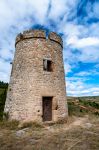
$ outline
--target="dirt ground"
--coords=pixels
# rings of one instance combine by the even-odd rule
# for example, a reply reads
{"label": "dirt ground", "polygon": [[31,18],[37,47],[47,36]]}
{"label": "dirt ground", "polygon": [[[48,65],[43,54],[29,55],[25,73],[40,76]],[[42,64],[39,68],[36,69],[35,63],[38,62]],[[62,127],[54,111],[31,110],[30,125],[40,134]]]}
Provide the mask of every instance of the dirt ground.
{"label": "dirt ground", "polygon": [[61,124],[57,123],[57,124],[50,125],[46,124],[42,126],[34,127],[33,126],[29,127],[28,126],[23,128],[10,129],[10,128],[0,126],[0,150],[99,150],[99,117],[91,116],[87,116],[87,115],[83,117],[70,117],[67,122],[68,123]]}

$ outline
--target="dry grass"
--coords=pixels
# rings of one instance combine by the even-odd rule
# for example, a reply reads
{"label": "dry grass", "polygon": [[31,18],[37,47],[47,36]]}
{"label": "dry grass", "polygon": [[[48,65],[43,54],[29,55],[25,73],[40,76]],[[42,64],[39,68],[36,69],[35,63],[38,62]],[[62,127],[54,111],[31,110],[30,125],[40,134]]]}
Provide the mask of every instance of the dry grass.
{"label": "dry grass", "polygon": [[60,121],[54,124],[52,123],[48,125],[49,124],[46,124],[42,125],[35,122],[26,122],[20,125],[18,121],[15,120],[11,122],[7,122],[7,121],[0,122],[0,150],[99,150],[99,116],[94,114],[87,111],[81,111],[81,108],[70,103],[69,107],[69,111],[70,117],[64,122]]}
{"label": "dry grass", "polygon": [[9,121],[3,120],[5,121],[0,121],[0,129],[3,129],[14,130],[18,128],[19,122],[17,120]]}
{"label": "dry grass", "polygon": [[[98,150],[99,148],[99,118],[94,116],[85,116],[81,118],[77,117],[71,117],[69,118],[67,123],[61,124],[60,123],[52,125],[46,125],[43,128],[35,123],[33,127],[33,123],[27,124],[29,125],[24,126],[24,128],[20,129],[11,128],[7,126],[8,127],[4,126],[3,129],[1,124],[0,126],[1,130],[0,131],[0,150]],[[91,125],[91,127],[87,127],[89,126],[87,124]],[[22,134],[17,134],[20,132]]]}
{"label": "dry grass", "polygon": [[31,128],[36,130],[37,128],[37,130],[43,128],[43,125],[39,123],[35,122],[34,122],[30,121],[32,122],[25,122],[21,124],[20,123],[18,127],[21,129],[27,128]]}

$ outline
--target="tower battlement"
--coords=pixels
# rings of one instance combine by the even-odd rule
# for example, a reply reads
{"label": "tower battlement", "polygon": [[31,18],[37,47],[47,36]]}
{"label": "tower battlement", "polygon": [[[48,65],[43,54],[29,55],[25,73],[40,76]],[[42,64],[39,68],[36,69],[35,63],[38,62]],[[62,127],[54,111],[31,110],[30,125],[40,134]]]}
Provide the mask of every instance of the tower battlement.
{"label": "tower battlement", "polygon": [[35,38],[39,38],[37,39],[42,38],[46,40],[48,39],[55,42],[61,45],[61,47],[63,47],[63,43],[62,39],[59,35],[54,32],[50,32],[48,35],[48,38],[46,36],[46,31],[42,30],[26,30],[28,31],[24,31],[23,33],[18,34],[18,36],[16,38],[15,45],[19,42],[26,39]]}

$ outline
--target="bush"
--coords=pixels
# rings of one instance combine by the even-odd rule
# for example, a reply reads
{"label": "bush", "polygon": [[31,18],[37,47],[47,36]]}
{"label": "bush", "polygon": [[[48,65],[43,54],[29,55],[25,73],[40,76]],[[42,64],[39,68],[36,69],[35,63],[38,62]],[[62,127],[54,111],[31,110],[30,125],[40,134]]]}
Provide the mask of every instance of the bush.
{"label": "bush", "polygon": [[74,105],[74,103],[68,102],[68,112],[70,116],[74,115],[75,116],[83,116],[84,114],[85,112],[86,114],[86,110],[82,110],[79,106]]}
{"label": "bush", "polygon": [[3,81],[0,81],[0,88],[2,88],[7,89],[8,87],[8,83],[4,83]]}
{"label": "bush", "polygon": [[80,98],[79,102],[84,105],[86,106],[90,106],[95,108],[98,109],[99,109],[99,104],[97,102],[93,101],[89,100],[91,101],[81,100]]}
{"label": "bush", "polygon": [[4,107],[6,99],[7,90],[6,88],[0,96],[0,120],[4,119],[3,118],[3,115]]}

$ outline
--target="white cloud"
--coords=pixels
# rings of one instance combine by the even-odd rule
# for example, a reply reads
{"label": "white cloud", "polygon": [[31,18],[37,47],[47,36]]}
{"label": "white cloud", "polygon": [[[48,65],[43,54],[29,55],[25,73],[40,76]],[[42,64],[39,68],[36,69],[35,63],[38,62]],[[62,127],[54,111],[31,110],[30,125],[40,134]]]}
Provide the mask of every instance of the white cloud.
{"label": "white cloud", "polygon": [[51,8],[49,14],[49,16],[48,17],[53,20],[55,21],[56,19],[56,22],[59,18],[60,17],[64,17],[65,21],[66,20],[71,10],[71,9],[75,8],[77,0],[70,0],[72,1],[64,0],[53,0],[49,1],[51,2]]}
{"label": "white cloud", "polygon": [[66,75],[70,72],[72,72],[72,68],[71,65],[65,62],[64,65],[64,67]]}
{"label": "white cloud", "polygon": [[3,72],[7,73],[11,67],[10,63],[5,61],[2,59],[0,59],[0,70]]}
{"label": "white cloud", "polygon": [[19,22],[17,21],[21,21],[25,18],[31,15],[35,18],[39,20],[38,21],[39,23],[43,23],[45,19],[46,13],[48,8],[49,2],[49,0],[38,0],[34,1],[30,0],[13,0],[15,1],[11,0],[1,0],[0,3],[0,8],[1,6],[0,13],[1,18],[0,20],[2,26],[2,24],[6,26],[6,22],[8,26],[13,24],[17,24]]}
{"label": "white cloud", "polygon": [[10,73],[8,71],[7,73],[0,71],[0,81],[9,82],[10,77]]}
{"label": "white cloud", "polygon": [[65,15],[63,14],[67,12],[68,14],[68,8],[66,4],[67,4],[67,0],[60,0],[62,1],[56,0],[51,0],[51,8],[49,14],[49,16],[48,17],[53,20],[53,19],[56,20],[60,18],[58,17],[62,17],[60,16]]}
{"label": "white cloud", "polygon": [[99,18],[99,2],[96,2],[93,6],[93,13],[95,17]]}
{"label": "white cloud", "polygon": [[10,75],[11,67],[10,63],[5,61],[2,59],[0,59],[0,80],[3,81],[8,82],[9,80]]}
{"label": "white cloud", "polygon": [[86,47],[83,49],[78,50],[82,53],[81,54],[79,57],[79,60],[83,62],[97,62],[98,64],[99,60],[99,51],[98,47],[94,47],[90,46],[91,47]]}
{"label": "white cloud", "polygon": [[[73,63],[81,61],[82,62],[99,62],[99,33],[99,27],[98,29],[99,24],[97,22],[95,25],[95,23],[88,26],[76,24],[72,23],[74,22],[70,22],[66,24],[65,23],[61,25],[64,27],[59,31],[64,33],[64,48],[65,46],[64,53],[64,59],[68,60],[68,63],[72,62]],[[74,51],[75,50],[77,51],[76,55]]]}
{"label": "white cloud", "polygon": [[99,46],[99,33],[98,35],[99,27],[98,29],[99,24],[97,23],[98,24],[94,24],[87,26],[75,24],[71,22],[72,23],[63,24],[63,28],[59,30],[61,30],[61,33],[62,31],[65,35],[65,44],[71,47],[76,48],[83,48],[89,46]]}
{"label": "white cloud", "polygon": [[87,72],[83,71],[82,71],[80,72],[75,74],[75,76],[86,76],[90,75],[90,72],[85,71]]}
{"label": "white cloud", "polygon": [[93,76],[98,75],[99,75],[99,71],[94,69],[95,70],[82,71],[78,73],[76,73],[73,75],[80,77],[92,76],[95,75]]}
{"label": "white cloud", "polygon": [[79,39],[78,38],[74,36],[74,37],[69,38],[67,42],[67,45],[71,45],[72,47],[79,48],[83,48],[89,46],[99,46],[99,38],[94,37],[90,37]]}
{"label": "white cloud", "polygon": [[87,31],[88,35],[92,36],[93,37],[99,37],[99,22],[95,23],[92,23],[91,25],[87,27]]}
{"label": "white cloud", "polygon": [[96,85],[91,85],[86,83],[85,81],[84,83],[84,80],[80,78],[74,77],[75,78],[70,79],[72,78],[67,78],[67,83],[66,81],[67,87],[67,95],[74,96],[88,96],[93,95],[91,96],[96,95],[96,96],[99,95],[99,86],[98,86],[94,88],[95,87],[92,87]]}
{"label": "white cloud", "polygon": [[4,49],[0,50],[0,57],[4,59],[10,59],[10,61],[13,57],[13,53],[9,50],[7,49]]}

